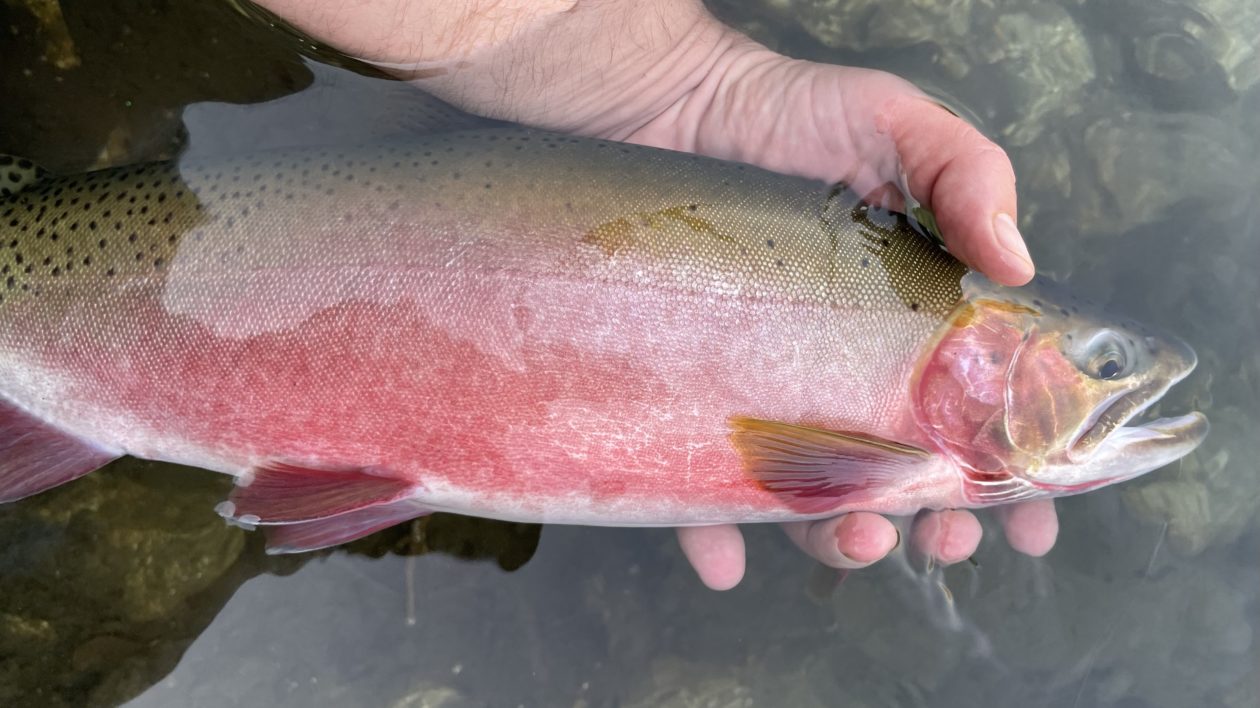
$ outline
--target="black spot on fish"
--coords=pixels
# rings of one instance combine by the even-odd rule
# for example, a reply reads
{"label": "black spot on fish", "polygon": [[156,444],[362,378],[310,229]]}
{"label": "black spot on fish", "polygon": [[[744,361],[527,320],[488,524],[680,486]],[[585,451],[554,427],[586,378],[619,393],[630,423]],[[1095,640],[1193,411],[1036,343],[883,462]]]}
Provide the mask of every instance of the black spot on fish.
{"label": "black spot on fish", "polygon": [[769,249],[774,249],[775,247],[775,241],[772,239],[766,239],[766,244]]}
{"label": "black spot on fish", "polygon": [[1059,311],[1062,317],[1068,317],[1071,315],[1070,314],[1067,309],[1063,308],[1059,308]]}
{"label": "black spot on fish", "polygon": [[911,310],[915,312],[918,312],[920,308],[920,304],[916,302],[915,303],[911,303],[910,306]]}
{"label": "black spot on fish", "polygon": [[999,353],[995,351],[989,352],[989,359],[992,364],[996,364],[1000,363],[1001,357]]}
{"label": "black spot on fish", "polygon": [[781,267],[781,268],[785,266],[783,259],[777,259],[775,263],[777,267]]}
{"label": "black spot on fish", "polygon": [[860,266],[863,268],[867,268],[870,266],[870,262],[869,258],[864,257],[860,259]]}

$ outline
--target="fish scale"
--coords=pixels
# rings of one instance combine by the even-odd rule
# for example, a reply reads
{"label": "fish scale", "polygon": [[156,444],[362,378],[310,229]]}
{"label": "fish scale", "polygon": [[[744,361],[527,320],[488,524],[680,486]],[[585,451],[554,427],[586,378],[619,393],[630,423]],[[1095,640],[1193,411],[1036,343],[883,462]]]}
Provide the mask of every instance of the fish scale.
{"label": "fish scale", "polygon": [[[1200,416],[1144,428],[1118,428],[1131,408],[1155,400],[1193,366],[1193,354],[1178,342],[1133,352],[1122,381],[1103,380],[1094,363],[1101,354],[1066,341],[1110,342],[1117,329],[1100,314],[1040,308],[1034,296],[984,283],[901,217],[869,208],[844,188],[681,153],[506,127],[438,133],[408,141],[340,148],[282,150],[233,158],[144,165],[39,181],[0,201],[0,273],[6,278],[0,310],[0,499],[19,498],[85,473],[124,453],[236,474],[241,482],[219,513],[271,528],[274,549],[299,550],[340,542],[431,510],[445,510],[513,520],[624,525],[674,525],[815,518],[854,509],[898,513],[1069,493],[1143,472],[1189,451],[1206,430]],[[1099,449],[1085,462],[1069,459],[1081,429],[1113,425],[1083,439]]]}

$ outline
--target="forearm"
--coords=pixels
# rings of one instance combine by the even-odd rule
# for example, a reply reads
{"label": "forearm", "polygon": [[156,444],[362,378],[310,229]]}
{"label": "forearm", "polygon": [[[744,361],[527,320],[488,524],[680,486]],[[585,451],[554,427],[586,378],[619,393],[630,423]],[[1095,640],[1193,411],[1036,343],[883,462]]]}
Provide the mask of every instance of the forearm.
{"label": "forearm", "polygon": [[477,113],[565,131],[623,139],[659,114],[677,107],[736,43],[747,41],[712,18],[698,0],[465,0],[397,0],[343,4],[326,0],[260,0],[262,4],[309,33],[324,39],[348,54],[382,66],[458,106]]}

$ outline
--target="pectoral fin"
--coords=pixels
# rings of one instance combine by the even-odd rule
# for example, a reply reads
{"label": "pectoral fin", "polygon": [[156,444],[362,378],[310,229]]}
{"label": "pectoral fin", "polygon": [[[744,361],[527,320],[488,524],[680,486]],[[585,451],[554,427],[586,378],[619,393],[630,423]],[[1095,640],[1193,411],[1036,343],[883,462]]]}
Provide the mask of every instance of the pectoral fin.
{"label": "pectoral fin", "polygon": [[803,514],[819,514],[874,499],[894,487],[897,479],[930,461],[931,456],[923,450],[870,436],[838,432],[771,421],[747,418],[731,418],[731,442],[742,457],[746,474],[767,490],[781,497],[787,505]]}

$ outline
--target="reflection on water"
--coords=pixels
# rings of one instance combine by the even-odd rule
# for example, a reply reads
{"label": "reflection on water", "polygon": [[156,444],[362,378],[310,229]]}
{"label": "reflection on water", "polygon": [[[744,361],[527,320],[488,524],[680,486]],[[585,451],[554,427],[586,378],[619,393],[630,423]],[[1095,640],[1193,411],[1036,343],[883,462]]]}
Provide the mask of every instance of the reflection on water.
{"label": "reflection on water", "polygon": [[[131,460],[0,512],[0,703],[7,705],[327,705],[460,706],[535,705],[712,706],[949,705],[1254,706],[1260,699],[1255,627],[1260,537],[1254,514],[1260,492],[1260,313],[1257,136],[1260,132],[1260,6],[1246,0],[925,1],[912,0],[724,0],[715,9],[772,46],[802,57],[888,68],[920,82],[973,117],[1008,149],[1020,175],[1023,228],[1039,263],[1089,296],[1184,335],[1200,352],[1200,369],[1169,395],[1168,410],[1204,409],[1214,422],[1209,442],[1182,463],[1133,483],[1062,501],[1063,533],[1057,550],[1041,561],[1015,555],[992,532],[972,563],[926,572],[901,558],[848,576],[820,575],[770,527],[749,531],[750,576],[738,590],[720,595],[701,589],[665,531],[548,528],[540,544],[537,527],[436,516],[316,557],[266,557],[257,538],[226,526],[210,511],[229,481],[208,473]],[[11,37],[0,43],[0,151],[27,154],[62,172],[169,156],[186,140],[179,109],[194,101],[256,102],[290,92],[312,81],[291,39],[218,3],[68,3],[10,0],[0,11]]]}

